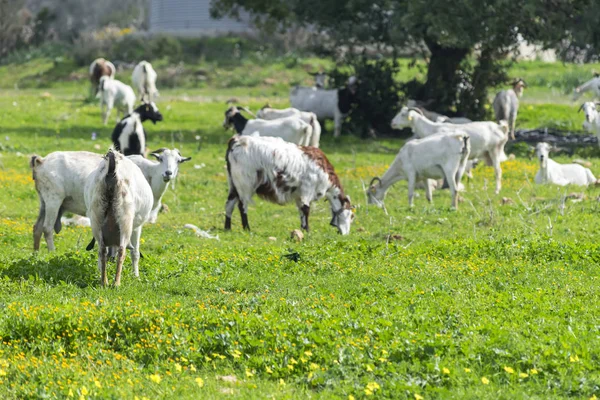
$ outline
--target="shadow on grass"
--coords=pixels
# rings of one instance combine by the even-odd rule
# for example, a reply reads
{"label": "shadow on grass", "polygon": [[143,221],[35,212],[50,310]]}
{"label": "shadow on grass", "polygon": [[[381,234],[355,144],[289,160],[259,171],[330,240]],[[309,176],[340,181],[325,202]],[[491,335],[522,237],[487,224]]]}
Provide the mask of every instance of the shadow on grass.
{"label": "shadow on grass", "polygon": [[58,284],[62,282],[75,285],[81,288],[98,284],[96,251],[87,253],[78,253],[58,254],[47,257],[41,257],[35,254],[28,257],[19,259],[8,264],[0,270],[0,277],[7,277],[12,280],[31,280],[29,279],[41,280],[48,284]]}

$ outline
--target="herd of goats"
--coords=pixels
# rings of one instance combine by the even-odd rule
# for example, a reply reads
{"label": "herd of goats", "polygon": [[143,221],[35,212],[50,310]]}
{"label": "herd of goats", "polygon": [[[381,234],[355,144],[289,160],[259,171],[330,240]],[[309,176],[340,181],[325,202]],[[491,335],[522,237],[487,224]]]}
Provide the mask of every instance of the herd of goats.
{"label": "herd of goats", "polygon": [[[106,265],[108,255],[116,256],[117,266],[114,284],[119,286],[126,249],[130,250],[134,274],[138,276],[139,248],[142,226],[147,222],[154,223],[161,208],[161,200],[170,183],[178,174],[179,164],[189,160],[176,149],[163,148],[149,153],[156,161],[145,159],[146,139],[143,123],[148,120],[155,123],[164,119],[153,100],[159,95],[156,86],[157,74],[150,63],[143,61],[134,67],[132,78],[134,88],[115,79],[115,66],[101,57],[92,63],[89,69],[92,93],[100,100],[103,123],[107,123],[111,111],[114,107],[124,115],[112,132],[113,147],[104,155],[82,151],[56,151],[44,157],[32,156],[30,164],[40,202],[39,216],[34,226],[34,250],[39,250],[42,233],[50,251],[54,250],[53,234],[62,230],[61,215],[66,212],[88,217],[93,235],[88,251],[98,244],[98,263],[102,285],[107,285]],[[267,105],[254,115],[246,108],[231,106],[225,112],[224,128],[234,128],[236,134],[229,140],[226,155],[229,189],[226,205],[225,229],[231,229],[231,217],[236,205],[239,209],[243,228],[249,229],[247,210],[254,194],[277,205],[295,202],[300,214],[301,228],[307,231],[311,203],[324,197],[329,201],[332,216],[331,223],[343,235],[349,234],[354,217],[354,208],[331,164],[319,147],[322,120],[334,120],[334,135],[339,137],[343,120],[353,106],[359,81],[352,76],[344,88],[324,89],[324,74],[316,73],[314,87],[294,87],[290,93],[290,109],[274,109]],[[422,185],[430,203],[433,190],[444,182],[450,190],[453,208],[457,208],[457,198],[463,174],[467,174],[479,159],[495,169],[495,193],[501,190],[501,163],[508,159],[503,149],[509,138],[513,138],[520,98],[527,84],[518,78],[511,89],[499,92],[492,103],[498,120],[473,122],[465,118],[450,118],[428,110],[412,100],[390,121],[393,128],[411,128],[415,135],[401,149],[385,174],[372,180],[367,191],[369,203],[381,206],[387,190],[396,182],[403,179],[408,181],[408,200],[412,207],[415,185]],[[580,164],[559,164],[549,158],[551,145],[539,142],[535,150],[541,166],[534,182],[540,183],[588,185],[597,181],[591,171]],[[600,117],[592,101],[581,106],[586,115],[585,128],[600,132]],[[574,90],[577,96],[588,90],[595,90],[600,98],[600,76]],[[253,119],[246,118],[240,111],[253,115]]]}

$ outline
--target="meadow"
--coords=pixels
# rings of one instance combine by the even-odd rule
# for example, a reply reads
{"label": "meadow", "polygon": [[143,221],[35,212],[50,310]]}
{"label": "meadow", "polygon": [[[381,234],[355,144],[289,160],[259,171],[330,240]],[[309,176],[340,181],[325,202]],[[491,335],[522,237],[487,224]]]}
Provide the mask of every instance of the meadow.
{"label": "meadow", "polygon": [[[319,66],[319,60],[309,59],[287,69],[284,63],[230,67],[203,83],[161,90],[160,107],[165,122],[146,126],[149,148],[176,147],[192,161],[181,165],[179,178],[163,199],[171,211],[159,215],[157,224],[144,226],[139,280],[134,278],[127,258],[120,289],[99,286],[95,252],[84,251],[92,233],[89,228],[65,227],[55,238],[57,252],[32,252],[32,227],[37,216],[38,201],[28,164],[30,155],[62,150],[106,151],[115,119],[102,127],[98,103],[86,101],[87,81],[51,75],[52,60],[39,59],[0,68],[0,399],[78,398],[82,399],[251,398],[408,398],[595,398],[600,395],[600,300],[598,292],[599,188],[535,186],[536,160],[521,156],[503,164],[503,187],[499,196],[494,194],[492,168],[478,166],[457,211],[451,211],[448,191],[434,191],[434,203],[429,205],[421,191],[413,209],[408,208],[406,181],[392,187],[385,200],[386,210],[367,205],[363,186],[388,167],[403,142],[395,139],[362,140],[344,135],[334,142],[329,124],[321,143],[358,211],[350,235],[341,237],[329,224],[330,214],[327,202],[314,203],[311,212],[311,231],[301,243],[290,239],[290,232],[300,226],[294,205],[282,207],[257,200],[249,212],[250,232],[243,231],[236,211],[230,233],[223,230],[227,186],[224,156],[229,133],[221,128],[227,98],[234,96],[255,110],[266,102],[285,106],[289,82],[311,81],[302,68]],[[579,131],[583,118],[569,98],[569,85],[587,80],[594,66],[531,63],[518,64],[512,74],[525,77],[531,87],[525,93],[517,127],[557,126]],[[219,236],[219,240],[202,239],[182,227],[188,222]],[[591,157],[593,173],[600,176],[600,158]],[[407,77],[419,70],[403,70]],[[117,77],[129,82],[129,73]]]}

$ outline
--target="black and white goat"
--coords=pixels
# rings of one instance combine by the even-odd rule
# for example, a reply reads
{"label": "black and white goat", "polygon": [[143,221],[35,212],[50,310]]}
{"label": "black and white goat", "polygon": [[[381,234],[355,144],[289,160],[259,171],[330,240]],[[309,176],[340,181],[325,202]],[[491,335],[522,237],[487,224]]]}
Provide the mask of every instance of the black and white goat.
{"label": "black and white goat", "polygon": [[311,139],[313,133],[312,126],[296,116],[292,116],[274,120],[254,119],[248,119],[242,115],[237,107],[231,106],[225,113],[225,119],[222,126],[227,129],[233,127],[238,134],[243,135],[254,135],[257,133],[261,136],[278,137],[288,142],[306,146],[310,145]]}
{"label": "black and white goat", "polygon": [[107,285],[106,265],[109,246],[117,249],[117,266],[114,285],[119,287],[126,248],[130,248],[134,273],[135,277],[139,276],[138,264],[139,258],[139,244],[143,224],[149,219],[152,208],[153,200],[152,190],[141,171],[134,163],[115,150],[110,149],[106,155],[91,174],[87,177],[85,185],[85,202],[94,238],[87,249],[93,248],[94,241],[98,241],[98,265],[101,276],[101,284]]}
{"label": "black and white goat", "polygon": [[134,155],[143,155],[146,147],[146,138],[145,131],[142,124],[147,120],[151,120],[155,125],[157,121],[162,121],[163,117],[154,103],[145,103],[136,108],[132,113],[128,115],[117,124],[114,129],[111,138],[115,149],[121,151],[125,156]]}
{"label": "black and white goat", "polygon": [[321,122],[327,119],[334,119],[334,136],[339,137],[341,133],[341,128],[343,120],[350,112],[353,105],[357,103],[357,96],[358,82],[356,77],[350,77],[346,86],[343,88],[328,90],[317,90],[316,88],[296,87],[291,90],[290,95],[290,100],[291,106],[299,110],[314,113]]}
{"label": "black and white goat", "polygon": [[270,202],[282,205],[294,201],[300,213],[301,229],[309,230],[308,220],[311,202],[318,200],[325,196],[329,200],[332,214],[331,225],[336,227],[341,234],[345,235],[349,233],[354,216],[350,200],[345,194],[333,167],[325,155],[320,149],[295,145],[278,138],[247,136],[235,136],[229,141],[226,157],[229,185],[229,193],[226,205],[225,230],[231,229],[231,217],[235,206],[238,202],[243,228],[250,229],[247,214],[248,207],[254,194]]}

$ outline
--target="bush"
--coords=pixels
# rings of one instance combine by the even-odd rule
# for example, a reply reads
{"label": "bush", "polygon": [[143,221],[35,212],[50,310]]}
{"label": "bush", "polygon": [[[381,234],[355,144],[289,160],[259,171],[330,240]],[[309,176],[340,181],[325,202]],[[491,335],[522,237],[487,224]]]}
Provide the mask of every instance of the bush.
{"label": "bush", "polygon": [[390,123],[398,110],[401,98],[401,86],[394,78],[399,71],[400,67],[395,56],[390,59],[383,58],[375,60],[370,59],[364,54],[351,59],[343,66],[337,66],[331,73],[330,82],[334,83],[336,88],[344,86],[351,75],[355,75],[359,80],[359,84],[357,92],[357,103],[352,110],[349,116],[350,131],[363,137],[368,136],[398,134],[391,129]]}

